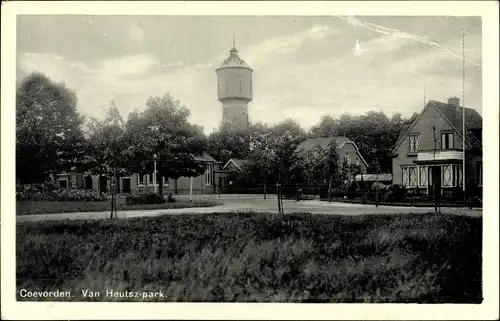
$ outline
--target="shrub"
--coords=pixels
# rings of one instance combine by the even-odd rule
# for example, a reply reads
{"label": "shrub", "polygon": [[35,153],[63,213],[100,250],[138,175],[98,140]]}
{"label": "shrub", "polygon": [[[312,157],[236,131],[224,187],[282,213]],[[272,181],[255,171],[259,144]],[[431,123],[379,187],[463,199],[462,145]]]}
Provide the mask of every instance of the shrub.
{"label": "shrub", "polygon": [[356,182],[352,182],[348,189],[347,195],[349,199],[354,199],[356,196],[356,191],[357,189]]}
{"label": "shrub", "polygon": [[106,196],[92,190],[74,189],[53,189],[53,186],[49,185],[42,185],[30,184],[28,185],[20,185],[16,186],[16,200],[21,201],[92,201],[103,201],[107,199]]}
{"label": "shrub", "polygon": [[126,204],[128,205],[141,204],[158,204],[165,203],[165,197],[156,193],[146,192],[148,193],[142,193],[138,194],[130,195],[126,197]]}
{"label": "shrub", "polygon": [[167,201],[168,203],[172,203],[176,202],[176,199],[172,196],[174,195],[174,191],[170,188],[164,188],[163,191],[163,195],[166,196],[167,196]]}
{"label": "shrub", "polygon": [[384,201],[393,202],[405,202],[406,196],[407,191],[405,187],[395,184],[394,185],[390,185],[387,189],[387,193],[384,194],[383,199]]}

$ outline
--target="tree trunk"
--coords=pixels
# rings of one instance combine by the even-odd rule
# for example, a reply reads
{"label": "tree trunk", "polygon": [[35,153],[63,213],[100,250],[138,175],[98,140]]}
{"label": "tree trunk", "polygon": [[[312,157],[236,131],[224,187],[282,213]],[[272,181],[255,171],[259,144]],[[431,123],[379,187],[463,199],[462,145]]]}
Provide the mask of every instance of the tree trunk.
{"label": "tree trunk", "polygon": [[178,180],[176,177],[175,181],[174,186],[175,184],[175,195],[178,195],[178,186],[177,182],[178,184]]}
{"label": "tree trunk", "polygon": [[189,201],[192,202],[192,195],[193,181],[193,177],[190,177],[189,192]]}
{"label": "tree trunk", "polygon": [[163,176],[160,176],[160,178],[158,182],[158,187],[159,195],[163,196]]}
{"label": "tree trunk", "polygon": [[265,180],[264,183],[264,199],[268,198],[267,197],[266,195],[267,189],[266,191],[267,184],[267,180]]}
{"label": "tree trunk", "polygon": [[283,212],[283,207],[281,195],[282,191],[281,184],[281,176],[279,170],[278,173],[278,179],[277,192],[278,208],[279,214],[282,214]]}
{"label": "tree trunk", "polygon": [[330,178],[329,177],[328,184],[328,201],[330,204],[331,200],[331,183],[332,179]]}

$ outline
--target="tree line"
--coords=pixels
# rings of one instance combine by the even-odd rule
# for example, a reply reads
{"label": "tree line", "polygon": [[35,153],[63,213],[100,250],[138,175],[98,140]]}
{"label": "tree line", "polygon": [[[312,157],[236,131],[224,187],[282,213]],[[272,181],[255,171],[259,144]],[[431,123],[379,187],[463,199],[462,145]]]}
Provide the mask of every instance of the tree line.
{"label": "tree line", "polygon": [[126,122],[122,117],[117,106],[112,102],[106,110],[104,119],[84,118],[78,113],[76,94],[62,83],[55,83],[41,73],[34,73],[24,78],[17,87],[16,108],[16,179],[23,184],[46,182],[51,175],[70,170],[90,171],[98,175],[119,176],[128,173],[153,173],[153,155],[156,155],[159,190],[162,191],[162,177],[176,179],[182,177],[198,176],[205,171],[204,165],[195,161],[194,156],[206,152],[223,163],[232,158],[247,160],[239,179],[267,184],[273,182],[284,184],[305,182],[315,183],[328,181],[329,184],[340,184],[346,174],[339,165],[338,155],[333,145],[324,151],[317,151],[306,156],[296,152],[297,146],[306,139],[316,137],[345,136],[356,142],[371,171],[391,172],[390,153],[405,123],[413,120],[417,114],[405,119],[398,112],[389,118],[382,112],[371,112],[359,116],[343,115],[339,118],[324,116],[317,125],[306,131],[295,120],[287,119],[275,125],[260,123],[250,124],[249,128],[239,129],[223,124],[208,136],[203,133],[203,128],[189,122],[190,110],[169,94],[149,98],[143,111],[136,110],[129,114]]}

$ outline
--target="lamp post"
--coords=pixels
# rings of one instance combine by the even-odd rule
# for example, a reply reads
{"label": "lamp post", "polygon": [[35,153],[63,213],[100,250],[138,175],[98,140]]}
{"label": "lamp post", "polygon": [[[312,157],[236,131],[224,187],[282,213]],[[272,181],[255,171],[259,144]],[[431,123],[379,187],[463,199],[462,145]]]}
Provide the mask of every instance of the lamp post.
{"label": "lamp post", "polygon": [[155,195],[157,191],[157,184],[156,173],[157,171],[156,166],[157,156],[155,153],[153,156],[154,165],[153,180],[154,191]]}

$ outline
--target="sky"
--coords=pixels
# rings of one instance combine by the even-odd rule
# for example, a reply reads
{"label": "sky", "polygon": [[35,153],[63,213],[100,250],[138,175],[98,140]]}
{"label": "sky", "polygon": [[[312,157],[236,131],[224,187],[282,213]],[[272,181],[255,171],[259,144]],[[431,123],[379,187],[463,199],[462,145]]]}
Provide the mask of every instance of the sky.
{"label": "sky", "polygon": [[204,127],[206,133],[213,131],[222,120],[222,105],[217,99],[216,69],[229,55],[234,37],[239,54],[253,69],[253,100],[249,104],[249,121],[273,124],[292,117],[306,129],[317,123],[323,115],[339,116],[344,113],[359,115],[372,110],[385,112],[389,116],[398,111],[405,117],[422,110],[425,100],[445,101],[450,96],[462,97],[462,32],[465,31],[465,105],[482,113],[481,21],[480,17],[465,17],[297,16],[152,16],[26,15],[17,17],[17,80],[34,71],[42,72],[54,81],[63,82],[77,94],[79,112],[85,116],[101,118],[110,101],[114,101],[125,119],[134,109],[143,110],[148,97],[170,94],[191,110],[190,121]]}

